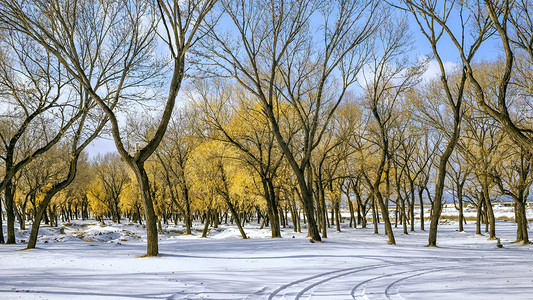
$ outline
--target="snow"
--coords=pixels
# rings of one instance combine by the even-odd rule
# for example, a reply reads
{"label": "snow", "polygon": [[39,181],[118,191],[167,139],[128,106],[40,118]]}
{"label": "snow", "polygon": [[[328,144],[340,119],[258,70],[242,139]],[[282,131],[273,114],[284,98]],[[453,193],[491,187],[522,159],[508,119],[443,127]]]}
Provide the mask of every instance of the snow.
{"label": "snow", "polygon": [[[395,230],[396,246],[388,245],[381,226],[379,235],[374,235],[372,227],[351,229],[344,223],[342,232],[336,232],[331,228],[324,243],[310,243],[305,234],[295,233],[289,228],[282,230],[282,238],[271,239],[269,229],[260,230],[255,223],[244,228],[251,239],[242,240],[236,226],[222,225],[210,232],[208,238],[201,238],[201,224],[196,224],[192,235],[183,235],[182,225],[165,227],[160,237],[160,257],[141,257],[145,252],[145,229],[141,225],[107,223],[103,228],[97,221],[74,221],[70,224],[62,224],[59,228],[41,227],[38,249],[19,251],[24,245],[0,245],[0,299],[284,299],[533,299],[533,245],[515,244],[516,227],[513,222],[499,220],[495,228],[504,248],[496,248],[496,242],[475,234],[475,222],[468,222],[464,232],[458,232],[455,220],[439,226],[438,248],[427,248],[427,231],[420,231],[418,223],[414,232],[404,236],[400,225]],[[17,230],[17,241],[27,240],[28,231]]]}

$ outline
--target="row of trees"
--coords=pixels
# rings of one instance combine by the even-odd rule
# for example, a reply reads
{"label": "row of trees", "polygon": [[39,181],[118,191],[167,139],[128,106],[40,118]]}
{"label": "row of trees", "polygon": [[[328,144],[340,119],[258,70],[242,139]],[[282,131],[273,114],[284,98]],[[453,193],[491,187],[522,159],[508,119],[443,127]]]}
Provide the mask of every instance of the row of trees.
{"label": "row of trees", "polygon": [[[515,200],[518,241],[528,242],[525,206],[532,181],[531,75],[533,23],[530,16],[532,1],[402,1],[396,4],[379,1],[270,1],[236,0],[207,1],[83,0],[26,1],[0,0],[0,6],[2,128],[2,182],[8,229],[7,243],[14,243],[15,215],[22,224],[28,213],[34,221],[28,248],[34,247],[41,218],[109,216],[118,222],[124,214],[137,221],[145,220],[148,236],[147,255],[157,255],[157,221],[182,220],[190,233],[193,218],[201,218],[207,227],[224,212],[232,218],[246,238],[242,224],[253,212],[271,227],[273,237],[281,236],[280,227],[292,219],[294,230],[300,230],[302,216],[310,237],[317,242],[327,235],[328,222],[335,220],[340,231],[340,208],[350,209],[350,223],[355,226],[355,213],[364,225],[369,210],[374,224],[382,219],[390,243],[395,243],[389,211],[392,203],[405,232],[414,230],[416,201],[421,209],[421,225],[424,230],[424,197],[431,205],[429,246],[435,246],[444,192],[451,189],[458,202],[462,227],[463,198],[476,204],[480,216],[486,216],[492,238],[497,238],[491,200],[499,193]],[[106,130],[112,135],[120,157],[105,156],[90,164],[82,154],[87,145]],[[410,14],[433,52],[428,58],[416,58],[406,16]],[[499,40],[504,48],[501,59],[482,62],[476,53],[489,40]],[[449,68],[441,57],[441,40],[452,41],[459,64]],[[429,62],[439,67],[438,80],[424,77]],[[174,108],[179,93],[185,101],[181,108]],[[84,171],[74,179],[81,163]]]}

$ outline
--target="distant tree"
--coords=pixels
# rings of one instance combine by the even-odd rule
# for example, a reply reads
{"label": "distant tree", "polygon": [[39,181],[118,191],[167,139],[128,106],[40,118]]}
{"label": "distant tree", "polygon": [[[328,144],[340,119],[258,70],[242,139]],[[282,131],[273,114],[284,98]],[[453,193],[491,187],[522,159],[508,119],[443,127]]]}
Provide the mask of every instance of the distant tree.
{"label": "distant tree", "polygon": [[467,182],[468,178],[472,175],[472,171],[473,165],[469,163],[465,163],[467,161],[461,153],[461,149],[466,149],[470,148],[466,145],[465,145],[460,141],[458,145],[459,151],[455,151],[450,158],[448,167],[447,171],[452,190],[452,195],[454,196],[454,200],[457,199],[457,203],[456,207],[459,212],[459,232],[464,232],[464,224],[466,224],[466,220],[464,217],[464,187]]}
{"label": "distant tree", "polygon": [[[283,153],[276,144],[275,137],[269,125],[268,120],[262,112],[259,105],[253,99],[253,95],[245,91],[241,91],[233,86],[228,81],[218,80],[212,82],[206,81],[197,84],[195,91],[191,97],[200,113],[199,117],[208,129],[219,133],[211,135],[210,138],[228,143],[240,152],[239,158],[250,166],[260,178],[262,192],[267,204],[269,222],[271,226],[272,238],[281,237],[280,219],[278,210],[279,200],[275,191],[275,182],[278,170],[282,163]],[[288,136],[294,134],[290,128],[284,128]]]}
{"label": "distant tree", "polygon": [[157,149],[155,154],[158,166],[161,171],[162,182],[164,182],[165,188],[168,189],[168,196],[170,197],[171,205],[175,205],[183,215],[186,228],[186,234],[191,234],[193,217],[191,206],[192,199],[190,191],[192,187],[192,182],[186,172],[187,167],[190,162],[191,156],[195,148],[200,142],[198,138],[195,134],[198,124],[192,111],[186,110],[180,110],[170,122],[168,132],[161,146]]}
{"label": "distant tree", "polygon": [[102,156],[97,156],[93,161],[93,168],[95,177],[93,181],[93,188],[88,190],[88,196],[93,196],[106,205],[112,217],[114,222],[120,223],[121,216],[120,207],[120,201],[121,195],[130,179],[125,164],[117,154],[109,153]]}

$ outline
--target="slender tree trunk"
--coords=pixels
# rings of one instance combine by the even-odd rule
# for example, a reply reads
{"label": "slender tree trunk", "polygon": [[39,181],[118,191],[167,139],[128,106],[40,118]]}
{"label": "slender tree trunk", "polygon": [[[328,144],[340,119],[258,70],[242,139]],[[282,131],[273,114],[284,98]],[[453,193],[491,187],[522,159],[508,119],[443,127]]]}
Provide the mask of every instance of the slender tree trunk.
{"label": "slender tree trunk", "polygon": [[406,202],[404,198],[403,197],[401,201],[402,205],[402,218],[403,232],[404,234],[408,234],[407,225],[407,220],[406,205],[405,201]]}
{"label": "slender tree trunk", "polygon": [[362,223],[362,228],[367,228],[367,221],[366,217],[367,213],[367,207],[366,205],[362,205],[359,207],[358,205],[358,218],[360,218]]}
{"label": "slender tree trunk", "polygon": [[379,234],[378,225],[378,217],[375,205],[376,200],[375,197],[377,196],[373,195],[372,198],[372,203],[371,207],[372,209],[372,213],[374,228],[374,234]]}
{"label": "slender tree trunk", "polygon": [[20,228],[21,230],[25,230],[26,228],[26,211],[25,206],[21,206],[19,210],[16,210],[18,221],[19,219]]}
{"label": "slender tree trunk", "polygon": [[335,202],[335,216],[336,226],[337,232],[341,232],[341,227],[340,223],[341,219],[340,210],[340,202],[341,201],[337,200]]}
{"label": "slender tree trunk", "polygon": [[322,212],[321,201],[319,200],[319,196],[315,194],[314,197],[315,200],[316,198],[316,214],[317,230],[321,233],[323,229],[322,228],[324,225],[324,220]]}
{"label": "slender tree trunk", "polygon": [[400,217],[399,219],[399,208],[400,210],[399,200],[396,201],[395,210],[395,223],[394,227],[397,228],[399,221]]}
{"label": "slender tree trunk", "polygon": [[486,207],[486,211],[488,215],[488,221],[490,230],[489,235],[489,239],[492,240],[496,239],[495,222],[495,218],[494,213],[491,202],[490,197],[488,190],[488,184],[486,183],[482,186],[485,200]]}
{"label": "slender tree trunk", "polygon": [[463,190],[462,192],[463,186],[460,184],[458,184],[457,187],[457,194],[459,206],[459,232],[463,232],[464,231],[464,227],[463,225],[464,221],[463,202]]}
{"label": "slender tree trunk", "polygon": [[189,192],[187,187],[182,188],[185,200],[185,214],[184,219],[186,227],[186,234],[189,235],[191,234],[192,226],[192,222],[191,209],[190,205]]}
{"label": "slender tree trunk", "polygon": [[208,233],[208,229],[211,221],[211,209],[208,209],[205,215],[205,221],[203,230],[202,234],[202,238],[206,238]]}
{"label": "slender tree trunk", "polygon": [[291,202],[290,203],[292,207],[291,211],[293,212],[292,216],[293,226],[294,227],[293,230],[295,232],[301,232],[300,223],[299,213],[297,208],[296,205],[296,199],[295,201],[294,197],[291,197],[287,200]]}
{"label": "slender tree trunk", "polygon": [[7,220],[7,237],[6,244],[16,244],[15,237],[15,224],[14,201],[14,191],[13,182],[11,179],[6,182],[4,191],[5,193],[5,201]]}
{"label": "slender tree trunk", "polygon": [[481,230],[481,222],[483,206],[484,201],[482,196],[480,196],[480,198],[478,200],[477,210],[476,227],[476,234],[478,235],[482,235]]}
{"label": "slender tree trunk", "polygon": [[415,231],[415,192],[414,181],[412,180],[410,180],[410,193],[411,197],[410,208],[410,218],[411,222],[410,227],[410,231],[413,232]]}
{"label": "slender tree trunk", "polygon": [[263,180],[263,184],[268,208],[269,218],[271,226],[271,234],[272,238],[277,238],[281,237],[280,219],[277,207],[278,205],[278,200],[276,196],[274,186],[272,180],[266,177]]}
{"label": "slender tree trunk", "polygon": [[228,206],[230,210],[241,235],[243,239],[247,239],[248,238],[243,228],[241,223],[241,219],[233,204],[230,200],[229,198],[230,197],[226,195],[224,198],[226,203]]}
{"label": "slender tree trunk", "polygon": [[282,228],[286,228],[286,218],[285,218],[283,213],[283,209],[281,207],[277,210],[279,217],[280,215],[280,221]]}
{"label": "slender tree trunk", "polygon": [[355,218],[355,214],[353,204],[349,197],[348,196],[347,200],[349,208],[350,218],[350,222],[349,227],[357,228],[357,222]]}
{"label": "slender tree trunk", "polygon": [[4,236],[3,231],[3,222],[2,205],[2,200],[0,197],[0,244],[5,244]]}
{"label": "slender tree trunk", "polygon": [[327,228],[329,227],[329,223],[325,198],[325,192],[323,187],[321,183],[318,184],[322,187],[320,187],[319,192],[318,190],[320,196],[319,196],[318,200],[320,201],[321,205],[321,211],[318,213],[321,213],[323,222],[322,225],[322,238],[327,238]]}

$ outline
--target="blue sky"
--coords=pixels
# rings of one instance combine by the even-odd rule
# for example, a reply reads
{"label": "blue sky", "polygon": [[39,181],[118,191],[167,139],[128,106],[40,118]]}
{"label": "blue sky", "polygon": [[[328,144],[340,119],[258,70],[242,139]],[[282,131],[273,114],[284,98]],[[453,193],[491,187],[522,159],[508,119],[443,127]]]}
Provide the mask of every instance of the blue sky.
{"label": "blue sky", "polygon": [[[417,23],[416,23],[411,15],[406,15],[410,20],[410,30],[414,38],[415,49],[412,53],[413,57],[429,55],[432,54],[431,48],[425,36],[421,33]],[[501,42],[495,37],[484,42],[475,57],[475,61],[489,60],[488,61],[497,59],[502,54]],[[446,35],[444,35],[439,43],[440,54],[447,67],[450,68],[461,63],[460,61],[456,47]],[[88,146],[87,151],[91,158],[98,154],[105,153],[116,150],[113,140],[110,137],[106,139],[100,138],[96,140]],[[438,75],[440,71],[436,62],[434,61],[428,66],[427,77]],[[452,20],[451,24],[456,33],[460,33],[459,22],[455,23],[458,26],[454,26],[454,21],[459,19],[457,17]]]}

